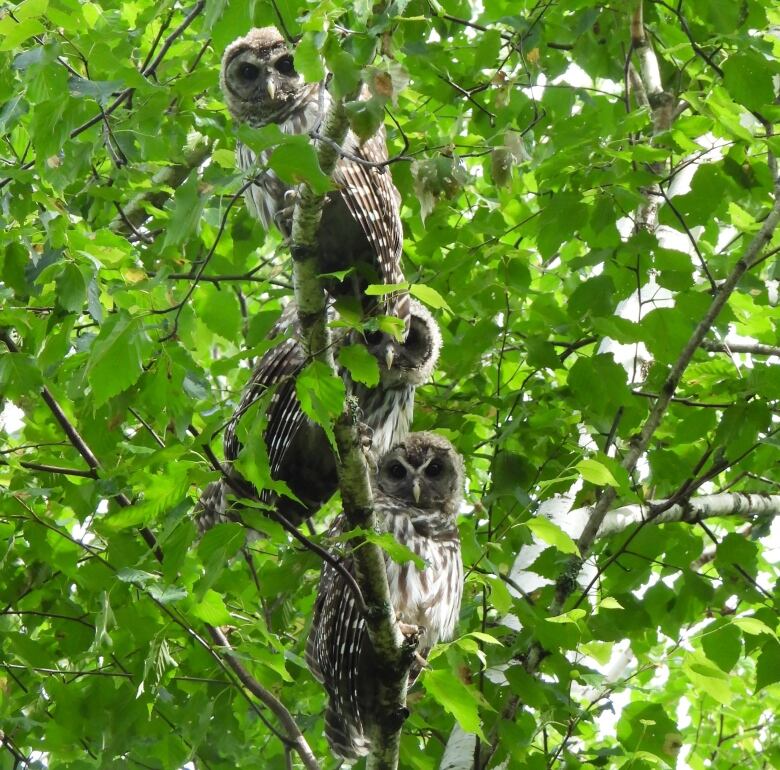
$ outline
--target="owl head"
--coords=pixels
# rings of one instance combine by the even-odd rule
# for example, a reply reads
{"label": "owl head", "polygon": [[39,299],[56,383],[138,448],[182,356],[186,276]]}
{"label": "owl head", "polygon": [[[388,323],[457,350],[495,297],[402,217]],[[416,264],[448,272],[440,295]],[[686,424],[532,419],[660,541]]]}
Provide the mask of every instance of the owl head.
{"label": "owl head", "polygon": [[410,433],[405,439],[383,456],[378,465],[376,484],[382,493],[408,503],[414,508],[443,511],[451,517],[456,515],[462,498],[464,482],[463,460],[447,439],[430,432]]}
{"label": "owl head", "polygon": [[275,27],[253,28],[246,36],[237,39],[227,47],[223,56],[220,75],[220,84],[229,110],[234,119],[254,125],[261,125],[282,120],[286,112],[293,107],[297,99],[306,88],[303,79],[295,70],[293,53],[285,40]]}
{"label": "owl head", "polygon": [[367,332],[362,336],[367,349],[378,361],[382,386],[387,389],[407,385],[419,386],[429,380],[437,363],[442,343],[441,335],[437,323],[427,309],[417,301],[411,299],[409,329],[405,340],[399,341],[393,335],[379,331]]}

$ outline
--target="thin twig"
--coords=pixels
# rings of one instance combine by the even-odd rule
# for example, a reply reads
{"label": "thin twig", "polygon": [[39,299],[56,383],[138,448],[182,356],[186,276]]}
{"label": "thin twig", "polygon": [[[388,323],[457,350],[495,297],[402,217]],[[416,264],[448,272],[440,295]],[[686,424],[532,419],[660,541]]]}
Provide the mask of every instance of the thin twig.
{"label": "thin twig", "polygon": [[[85,478],[96,478],[95,470],[87,470],[56,466],[26,461],[18,461],[18,464],[26,469],[55,474],[67,475]],[[10,466],[12,464],[5,460],[0,460],[0,465]]]}
{"label": "thin twig", "polygon": [[[41,396],[60,425],[71,443],[87,463],[93,473],[93,478],[97,478],[100,464],[96,457],[76,428],[69,420],[49,389],[44,385],[41,389]],[[162,552],[152,532],[147,527],[141,527],[139,531],[145,541],[159,559],[162,560]],[[12,340],[7,330],[0,330],[0,337],[11,353],[18,353],[19,349]],[[118,492],[114,497],[122,507],[132,507],[132,502],[123,492]]]}
{"label": "thin twig", "polygon": [[[368,609],[359,586],[352,575],[346,569],[339,559],[304,535],[287,517],[273,507],[263,507],[265,512],[308,550],[312,552],[335,569],[345,581],[352,592],[357,606],[363,616],[368,613]],[[204,443],[202,448],[214,469],[220,472],[224,481],[238,497],[249,501],[261,503],[254,490],[249,484],[225,468],[208,445]]]}
{"label": "thin twig", "polygon": [[273,713],[284,727],[287,735],[287,741],[298,753],[305,767],[309,770],[320,770],[320,766],[317,760],[297,724],[288,710],[273,694],[261,685],[244,667],[233,652],[231,647],[222,630],[206,624],[207,629],[212,638],[221,649],[221,655],[234,672],[244,686]]}
{"label": "thin twig", "polygon": [[158,54],[150,64],[142,70],[142,75],[147,78],[156,73],[157,68],[172,45],[192,23],[195,19],[202,11],[205,6],[205,0],[198,0],[194,7],[181,23],[166,39]]}

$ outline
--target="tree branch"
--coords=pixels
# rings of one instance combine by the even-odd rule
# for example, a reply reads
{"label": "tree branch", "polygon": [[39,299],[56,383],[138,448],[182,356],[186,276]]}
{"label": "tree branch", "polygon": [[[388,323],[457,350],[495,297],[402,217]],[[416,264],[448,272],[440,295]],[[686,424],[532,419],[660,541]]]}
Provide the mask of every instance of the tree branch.
{"label": "tree branch", "polygon": [[[643,17],[643,0],[637,0],[636,7],[631,19],[631,49],[636,53],[639,63],[639,77],[632,80],[641,101],[646,102],[651,111],[653,127],[651,139],[670,128],[674,116],[675,100],[673,95],[664,90],[657,58],[644,30]],[[657,227],[658,210],[662,196],[661,185],[657,182],[640,190],[645,201],[637,209],[635,225],[635,231],[646,230],[653,233]],[[663,162],[649,164],[651,171],[660,177],[664,169]]]}
{"label": "tree branch", "polygon": [[702,342],[701,347],[709,352],[736,353],[746,353],[754,355],[769,356],[780,356],[780,347],[773,346],[757,343],[727,342],[718,342],[706,340]]}
{"label": "tree branch", "polygon": [[[610,510],[603,519],[596,536],[598,540],[621,532],[636,524],[645,522],[657,525],[674,522],[695,523],[710,518],[735,516],[745,518],[760,516],[780,516],[780,495],[733,493],[697,496],[684,503],[675,504],[658,513],[654,513],[655,508],[663,509],[665,501],[652,501],[648,503],[623,506]],[[589,509],[574,509],[567,515],[575,519],[588,513]]]}
{"label": "tree branch", "polygon": [[292,748],[296,750],[307,770],[320,770],[320,766],[309,745],[291,714],[287,709],[270,691],[265,688],[247,671],[233,652],[229,642],[221,630],[206,623],[207,629],[212,638],[221,648],[221,655],[245,687],[275,715],[284,728]]}
{"label": "tree branch", "polygon": [[[372,750],[367,762],[368,770],[393,770],[397,767],[400,742],[400,731],[406,712],[406,687],[411,660],[391,605],[383,554],[378,546],[357,535],[350,540],[357,579],[368,610],[364,618],[370,640],[379,664],[377,675],[377,705],[383,717],[371,730]],[[306,183],[299,187],[292,225],[291,250],[293,261],[293,282],[303,343],[307,351],[327,366],[337,376],[327,321],[327,298],[319,277],[320,270],[317,249],[317,235],[325,195],[314,193]],[[367,465],[362,450],[354,404],[348,403],[333,427],[338,450],[336,461],[344,513],[351,527],[372,530],[377,527],[373,509],[373,500]],[[324,173],[331,176],[339,157],[339,150],[348,130],[348,118],[342,101],[335,100],[324,119],[317,148],[319,163]]]}
{"label": "tree branch", "polygon": [[[49,473],[87,478],[96,478],[95,470],[87,470],[57,466],[26,461],[18,461],[18,464],[26,469]],[[5,460],[0,460],[0,465],[8,466],[13,464]]]}
{"label": "tree branch", "polygon": [[[60,425],[71,443],[84,459],[91,470],[90,477],[97,479],[101,467],[98,460],[76,428],[70,421],[48,388],[44,385],[41,389],[41,396]],[[143,538],[158,560],[162,561],[162,552],[153,533],[147,527],[143,527],[138,530]],[[0,337],[11,353],[18,353],[19,350],[7,330],[3,329],[0,333]],[[120,492],[115,495],[116,500],[123,507],[130,507],[133,503],[124,493]]]}

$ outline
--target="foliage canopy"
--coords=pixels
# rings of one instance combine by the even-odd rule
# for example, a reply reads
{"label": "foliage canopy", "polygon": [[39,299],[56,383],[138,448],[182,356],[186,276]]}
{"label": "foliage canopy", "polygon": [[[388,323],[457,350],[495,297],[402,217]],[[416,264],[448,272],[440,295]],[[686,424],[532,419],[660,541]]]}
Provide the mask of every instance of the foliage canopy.
{"label": "foliage canopy", "polygon": [[[467,579],[459,638],[438,650],[414,692],[402,741],[401,767],[438,768],[453,724],[478,735],[489,765],[536,769],[559,767],[780,767],[777,564],[764,542],[770,519],[636,526],[594,543],[592,602],[582,600],[583,586],[562,595],[572,541],[536,513],[540,503],[568,493],[573,508],[591,505],[609,489],[621,505],[711,491],[775,493],[780,477],[776,420],[780,383],[770,354],[780,353],[776,238],[760,251],[696,349],[636,468],[622,464],[706,310],[773,210],[777,152],[778,10],[769,0],[645,2],[644,21],[664,91],[654,95],[632,34],[633,3],[397,0],[375,8],[369,2],[229,2],[27,0],[0,12],[0,326],[7,349],[0,358],[0,394],[5,405],[0,472],[0,767],[99,768],[286,768],[290,760],[277,720],[245,689],[203,628],[229,625],[231,645],[254,678],[286,704],[324,768],[335,768],[322,735],[323,692],[304,666],[302,651],[315,594],[319,560],[257,511],[248,518],[269,536],[252,547],[251,570],[241,555],[241,526],[225,523],[198,540],[191,513],[200,490],[218,475],[201,448],[206,436],[215,448],[291,286],[284,245],[245,213],[233,153],[237,133],[254,148],[275,147],[271,165],[282,177],[327,186],[309,144],[269,129],[236,131],[222,105],[217,80],[221,50],[250,27],[277,24],[279,12],[292,33],[302,33],[295,65],[311,80],[331,70],[335,93],[347,93],[362,76],[376,98],[349,108],[354,128],[369,135],[383,118],[396,160],[389,168],[403,198],[406,275],[440,321],[446,345],[433,383],[419,390],[414,427],[446,433],[467,460],[469,512],[461,523]],[[304,382],[315,412],[337,413],[342,392],[314,366]],[[258,485],[267,480],[260,404],[241,467]],[[543,546],[518,576],[514,560],[532,542]],[[537,673],[524,667],[533,641],[546,651]],[[749,339],[753,355],[722,348],[735,334]],[[370,378],[360,354],[345,365]],[[530,593],[516,590],[529,572],[537,576]],[[314,523],[321,534],[336,503]],[[158,562],[149,533],[165,556]]]}

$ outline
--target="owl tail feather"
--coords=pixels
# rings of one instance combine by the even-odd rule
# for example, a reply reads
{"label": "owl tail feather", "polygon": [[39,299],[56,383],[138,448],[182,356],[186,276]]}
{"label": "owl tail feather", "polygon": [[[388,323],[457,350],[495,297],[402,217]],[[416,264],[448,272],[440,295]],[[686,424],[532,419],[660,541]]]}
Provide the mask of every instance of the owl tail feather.
{"label": "owl tail feather", "polygon": [[371,748],[370,739],[364,734],[362,725],[353,721],[344,719],[330,702],[325,713],[325,735],[334,754],[350,762],[368,754]]}

